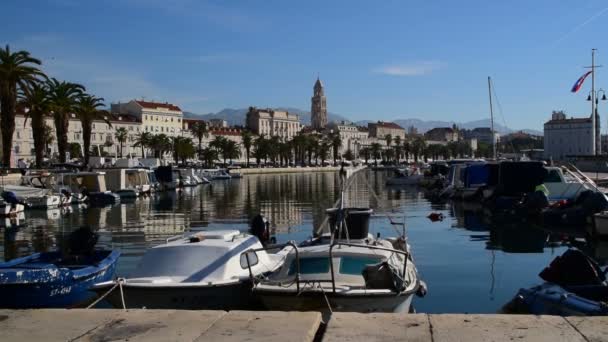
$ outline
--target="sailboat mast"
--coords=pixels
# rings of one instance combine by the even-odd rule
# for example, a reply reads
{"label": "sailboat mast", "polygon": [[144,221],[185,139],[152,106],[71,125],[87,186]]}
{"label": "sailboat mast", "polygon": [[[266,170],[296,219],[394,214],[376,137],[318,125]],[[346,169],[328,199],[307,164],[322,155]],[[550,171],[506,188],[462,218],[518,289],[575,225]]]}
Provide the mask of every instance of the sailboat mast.
{"label": "sailboat mast", "polygon": [[496,160],[497,158],[496,141],[494,128],[493,111],[492,97],[491,84],[491,79],[488,75],[488,84],[489,100],[490,108],[491,128],[491,135],[493,151],[493,159]]}

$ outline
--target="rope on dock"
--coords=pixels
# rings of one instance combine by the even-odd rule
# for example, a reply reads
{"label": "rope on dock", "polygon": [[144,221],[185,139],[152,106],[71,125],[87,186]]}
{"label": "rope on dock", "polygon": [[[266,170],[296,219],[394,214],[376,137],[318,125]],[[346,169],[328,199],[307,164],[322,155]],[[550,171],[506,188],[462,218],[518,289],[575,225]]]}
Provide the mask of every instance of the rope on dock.
{"label": "rope on dock", "polygon": [[122,285],[124,281],[124,278],[117,278],[116,282],[113,287],[112,287],[105,293],[88,306],[87,305],[86,309],[89,309],[93,307],[102,300],[106,297],[117,287],[119,287],[121,295],[121,299],[123,308],[123,310],[126,310],[126,308],[123,290]]}
{"label": "rope on dock", "polygon": [[332,315],[333,313],[333,311],[331,307],[330,303],[321,283],[318,284],[322,292],[324,297],[329,310]]}

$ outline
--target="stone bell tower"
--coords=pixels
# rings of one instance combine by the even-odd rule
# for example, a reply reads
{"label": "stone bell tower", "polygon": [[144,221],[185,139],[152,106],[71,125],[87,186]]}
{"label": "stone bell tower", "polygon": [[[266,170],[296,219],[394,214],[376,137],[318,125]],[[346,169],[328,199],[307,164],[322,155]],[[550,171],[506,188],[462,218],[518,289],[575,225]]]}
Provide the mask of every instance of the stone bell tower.
{"label": "stone bell tower", "polygon": [[326,102],[326,97],[324,94],[324,89],[322,83],[318,77],[314,86],[314,91],[313,96],[311,99],[311,124],[313,129],[317,130],[321,130],[326,127],[328,122]]}

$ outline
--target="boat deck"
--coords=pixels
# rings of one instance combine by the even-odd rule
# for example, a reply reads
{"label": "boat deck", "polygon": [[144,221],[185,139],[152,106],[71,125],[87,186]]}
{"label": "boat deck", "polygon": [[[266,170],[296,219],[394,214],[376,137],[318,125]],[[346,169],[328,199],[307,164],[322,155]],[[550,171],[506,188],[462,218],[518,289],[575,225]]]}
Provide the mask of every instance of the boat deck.
{"label": "boat deck", "polygon": [[3,341],[145,341],[265,341],[424,341],[608,341],[608,317],[568,317],[519,315],[405,314],[379,313],[372,314],[340,313],[334,314],[324,329],[321,324],[321,314],[316,312],[222,311],[134,310],[97,309],[89,310],[79,309],[69,310],[60,309],[56,310],[0,310],[0,329]]}

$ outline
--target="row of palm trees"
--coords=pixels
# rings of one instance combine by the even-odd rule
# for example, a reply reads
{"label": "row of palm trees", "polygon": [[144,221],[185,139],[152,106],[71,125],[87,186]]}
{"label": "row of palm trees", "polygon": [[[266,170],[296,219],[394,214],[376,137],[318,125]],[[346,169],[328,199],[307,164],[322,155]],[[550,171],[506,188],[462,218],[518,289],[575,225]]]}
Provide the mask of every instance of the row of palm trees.
{"label": "row of palm trees", "polygon": [[8,45],[4,49],[0,48],[0,131],[2,135],[2,164],[6,166],[10,165],[17,108],[21,106],[26,112],[26,121],[31,120],[34,141],[35,161],[37,167],[42,167],[44,152],[47,148],[49,143],[48,130],[45,119],[52,115],[58,148],[59,162],[66,163],[66,153],[69,147],[68,140],[68,129],[70,117],[73,113],[81,121],[84,147],[84,164],[88,164],[90,153],[90,144],[93,120],[104,120],[111,126],[108,113],[101,109],[104,105],[104,99],[87,93],[86,88],[82,85],[47,77],[39,67],[43,63],[38,59],[32,57],[30,53],[24,50],[13,52]]}

